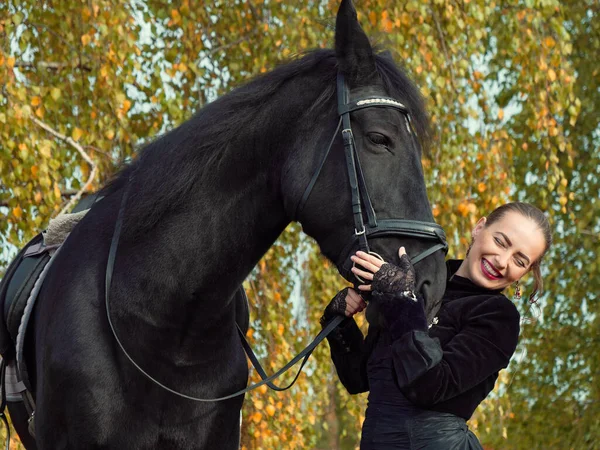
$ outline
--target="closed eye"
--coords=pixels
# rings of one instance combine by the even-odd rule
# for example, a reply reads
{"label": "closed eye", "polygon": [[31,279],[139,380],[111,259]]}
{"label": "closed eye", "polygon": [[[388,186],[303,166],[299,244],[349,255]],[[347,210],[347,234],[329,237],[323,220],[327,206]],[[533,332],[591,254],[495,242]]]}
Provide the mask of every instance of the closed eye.
{"label": "closed eye", "polygon": [[494,239],[497,244],[503,248],[505,248],[505,245],[499,238],[495,237]]}
{"label": "closed eye", "polygon": [[517,264],[518,265],[522,268],[525,268],[526,266],[526,265],[523,261],[519,259],[515,259],[515,260]]}

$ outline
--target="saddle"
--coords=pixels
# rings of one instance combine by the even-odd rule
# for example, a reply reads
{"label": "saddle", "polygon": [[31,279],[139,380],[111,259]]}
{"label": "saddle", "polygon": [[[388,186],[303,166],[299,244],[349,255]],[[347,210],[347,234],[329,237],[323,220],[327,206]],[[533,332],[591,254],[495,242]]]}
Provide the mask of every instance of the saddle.
{"label": "saddle", "polygon": [[[12,421],[27,449],[35,447],[35,432],[34,420],[35,406],[35,396],[34,387],[30,383],[27,369],[24,358],[25,342],[30,317],[39,291],[54,257],[72,230],[95,202],[101,199],[96,193],[80,201],[70,214],[65,214],[51,220],[47,230],[37,235],[22,248],[9,266],[0,282],[0,353],[1,357],[0,378],[0,387],[2,402],[0,409],[0,418],[5,422],[4,407],[8,406]],[[235,307],[235,320],[239,329],[245,334],[249,326],[249,303],[244,288],[240,286],[233,299]],[[24,432],[28,432],[30,436],[24,436]]]}
{"label": "saddle", "polygon": [[[25,336],[28,330],[27,326],[38,294],[53,257],[74,227],[87,212],[88,208],[97,200],[97,195],[91,195],[82,200],[71,213],[60,216],[50,222],[48,229],[37,235],[22,248],[9,266],[0,283],[0,354],[2,358],[1,370],[2,382],[0,388],[2,392],[2,415],[6,401],[13,416],[13,408],[25,408],[27,420],[26,430],[34,437],[33,419],[35,408],[34,396],[24,359]],[[21,434],[20,427],[13,418],[13,422]]]}

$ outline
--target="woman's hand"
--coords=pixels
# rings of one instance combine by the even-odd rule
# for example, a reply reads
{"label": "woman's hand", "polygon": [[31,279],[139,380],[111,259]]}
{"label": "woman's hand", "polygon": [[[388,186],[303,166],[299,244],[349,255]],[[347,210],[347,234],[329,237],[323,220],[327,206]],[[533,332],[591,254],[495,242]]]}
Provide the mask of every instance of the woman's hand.
{"label": "woman's hand", "polygon": [[373,291],[372,303],[376,303],[382,321],[382,325],[390,334],[393,341],[401,338],[405,333],[415,330],[427,331],[427,323],[422,298],[415,295],[415,280],[416,276],[414,268],[404,248],[400,247],[399,252],[400,260],[398,266],[384,262],[371,255],[358,251],[356,255],[351,257],[356,266],[351,269],[353,273],[373,283],[357,286],[360,291]]}
{"label": "woman's hand", "polygon": [[[370,254],[361,251],[357,251],[356,254],[351,256],[351,260],[356,264],[351,270],[354,274],[364,280],[372,281],[375,273],[379,271],[382,265],[387,264],[386,262]],[[358,289],[362,291],[371,291],[372,289],[371,284],[358,285]],[[401,246],[401,250],[405,249]]]}
{"label": "woman's hand", "polygon": [[327,306],[321,319],[321,323],[323,326],[331,320],[331,319],[337,315],[343,315],[347,317],[351,317],[355,314],[362,311],[366,308],[366,304],[358,292],[350,288],[346,288],[337,293]]}
{"label": "woman's hand", "polygon": [[345,314],[348,318],[364,310],[367,305],[358,292],[357,293],[354,289],[348,288],[346,298],[345,296],[346,304]]}
{"label": "woman's hand", "polygon": [[375,290],[385,293],[392,293],[400,291],[405,292],[413,292],[415,288],[415,271],[406,252],[404,247],[400,247],[398,253],[400,258],[399,267],[385,262],[372,255],[359,251],[355,255],[351,256],[351,260],[355,263],[355,267],[351,269],[353,273],[365,280],[374,282],[357,286],[360,291],[370,291]]}

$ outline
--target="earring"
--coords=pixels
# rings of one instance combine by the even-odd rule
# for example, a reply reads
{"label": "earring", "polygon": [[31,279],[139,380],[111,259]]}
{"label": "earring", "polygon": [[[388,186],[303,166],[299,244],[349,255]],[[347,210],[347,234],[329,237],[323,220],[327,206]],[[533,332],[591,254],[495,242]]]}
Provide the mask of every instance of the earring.
{"label": "earring", "polygon": [[518,279],[515,284],[515,288],[514,299],[517,301],[521,300],[522,296],[520,287]]}

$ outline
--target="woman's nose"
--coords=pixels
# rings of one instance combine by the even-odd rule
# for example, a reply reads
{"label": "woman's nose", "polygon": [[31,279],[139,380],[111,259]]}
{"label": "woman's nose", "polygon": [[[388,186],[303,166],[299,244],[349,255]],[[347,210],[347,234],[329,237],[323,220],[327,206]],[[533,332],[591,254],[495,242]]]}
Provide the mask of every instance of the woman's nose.
{"label": "woman's nose", "polygon": [[497,255],[495,263],[497,269],[505,269],[508,263],[509,255],[505,253],[501,253],[503,254]]}

